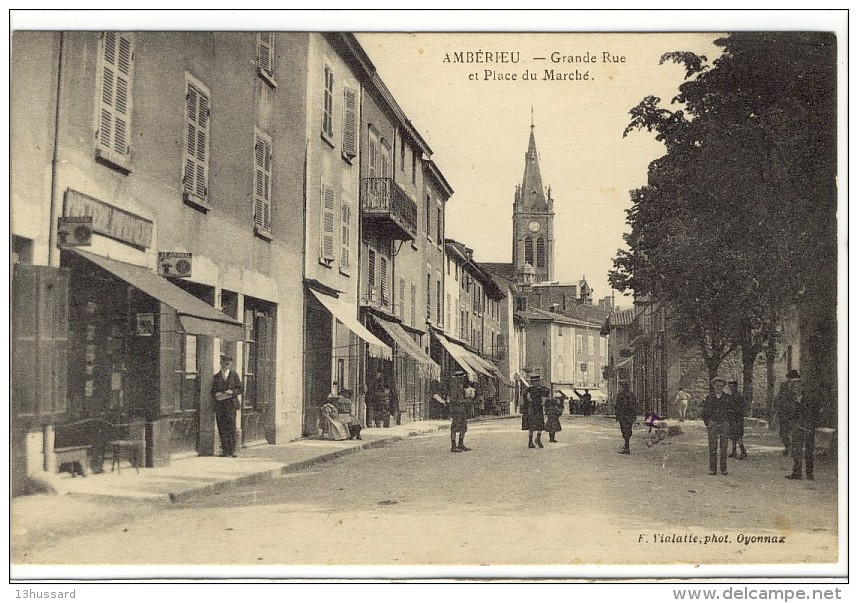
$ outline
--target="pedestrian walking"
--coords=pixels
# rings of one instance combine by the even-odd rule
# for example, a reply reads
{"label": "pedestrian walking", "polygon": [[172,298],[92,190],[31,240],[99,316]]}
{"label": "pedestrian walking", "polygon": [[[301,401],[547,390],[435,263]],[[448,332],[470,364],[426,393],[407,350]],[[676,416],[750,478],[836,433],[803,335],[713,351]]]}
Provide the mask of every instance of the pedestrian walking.
{"label": "pedestrian walking", "polygon": [[[730,426],[730,437],[732,444],[732,448],[730,457],[744,460],[747,456],[746,450],[743,442],[744,430],[745,402],[744,398],[738,387],[738,382],[735,380],[730,380],[727,384],[729,399],[730,416],[729,420]],[[737,456],[737,445],[740,453]]]}
{"label": "pedestrian walking", "polygon": [[782,383],[777,394],[774,405],[774,410],[778,420],[779,431],[779,435],[784,445],[783,456],[789,456],[791,452],[791,412],[790,403],[788,399],[790,388],[790,383],[800,378],[798,371],[794,370],[789,370],[786,376],[786,381]]}
{"label": "pedestrian walking", "polygon": [[683,387],[679,387],[676,394],[674,401],[679,417],[679,422],[684,422],[687,412],[691,396],[688,392],[685,391]]}
{"label": "pedestrian walking", "polygon": [[626,380],[621,383],[621,391],[616,395],[615,416],[620,426],[622,436],[624,440],[624,446],[619,452],[622,454],[630,454],[630,440],[632,433],[632,428],[637,415],[637,407],[635,397],[629,388],[629,384]]}
{"label": "pedestrian walking", "polygon": [[547,418],[545,428],[549,435],[549,442],[556,443],[555,434],[563,429],[559,420],[563,410],[563,400],[557,397],[547,397],[544,403],[544,411]]}
{"label": "pedestrian walking", "polygon": [[572,389],[580,401],[581,405],[582,414],[585,416],[590,416],[592,411],[592,397],[588,389],[585,389],[583,394],[579,393],[577,389]]}
{"label": "pedestrian walking", "polygon": [[377,373],[376,377],[375,386],[369,401],[369,406],[371,413],[369,424],[377,428],[385,427],[389,429],[390,425],[391,389],[380,373]]}
{"label": "pedestrian walking", "polygon": [[[522,412],[522,430],[528,430],[528,448],[544,448],[541,438],[541,434],[545,427],[543,401],[543,397],[550,395],[550,393],[547,389],[539,384],[539,379],[533,379],[533,385],[527,389],[525,395],[524,406]],[[536,432],[535,444],[533,436]]]}
{"label": "pedestrian walking", "polygon": [[453,375],[452,381],[450,385],[449,406],[449,412],[451,420],[450,434],[451,446],[451,452],[456,453],[469,451],[472,449],[465,446],[464,439],[468,426],[468,412],[466,402],[466,389],[468,385],[465,371],[455,371]]}
{"label": "pedestrian walking", "polygon": [[221,370],[213,376],[211,388],[211,393],[215,406],[216,422],[221,442],[222,451],[220,456],[227,457],[237,457],[236,428],[236,414],[240,406],[240,399],[243,389],[241,381],[237,374],[231,370],[233,359],[230,355],[223,354],[220,358]]}
{"label": "pedestrian walking", "polygon": [[805,475],[808,480],[814,480],[814,463],[815,431],[818,420],[819,406],[817,397],[804,391],[804,385],[796,371],[795,377],[790,380],[789,390],[786,396],[786,403],[789,410],[791,427],[790,441],[793,464],[791,473],[785,478],[798,480],[802,479],[802,460],[804,460]]}
{"label": "pedestrian walking", "polygon": [[[711,391],[704,401],[702,417],[708,433],[709,457],[709,475],[717,474],[716,465],[720,467],[722,475],[727,475],[727,450],[730,431],[730,397],[725,393],[726,379],[717,376],[711,380]],[[720,462],[717,454],[720,450]]]}

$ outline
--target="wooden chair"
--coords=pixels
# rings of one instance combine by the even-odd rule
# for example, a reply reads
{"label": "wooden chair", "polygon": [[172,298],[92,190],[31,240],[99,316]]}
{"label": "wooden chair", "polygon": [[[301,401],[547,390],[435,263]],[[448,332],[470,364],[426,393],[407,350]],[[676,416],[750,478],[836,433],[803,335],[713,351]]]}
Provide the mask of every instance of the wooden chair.
{"label": "wooden chair", "polygon": [[116,439],[108,440],[107,449],[111,456],[111,472],[115,469],[120,473],[123,451],[138,473],[141,459],[145,454],[145,423],[141,421],[113,425],[116,433]]}

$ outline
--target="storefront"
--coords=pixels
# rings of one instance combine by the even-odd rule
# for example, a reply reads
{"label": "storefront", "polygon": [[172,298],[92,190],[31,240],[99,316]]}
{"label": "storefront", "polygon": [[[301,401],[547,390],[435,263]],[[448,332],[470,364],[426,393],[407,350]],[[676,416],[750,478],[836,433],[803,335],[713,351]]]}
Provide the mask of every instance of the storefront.
{"label": "storefront", "polygon": [[392,368],[392,381],[395,385],[398,399],[398,421],[410,421],[425,420],[429,418],[429,403],[431,382],[441,379],[441,368],[423,349],[402,326],[397,320],[387,318],[370,313],[369,321],[374,331],[389,343],[393,349]]}
{"label": "storefront", "polygon": [[303,435],[309,437],[319,437],[321,408],[328,400],[329,396],[337,396],[346,391],[351,392],[356,414],[364,426],[366,419],[366,394],[367,374],[373,368],[367,363],[374,361],[392,362],[392,349],[375,336],[357,319],[357,306],[350,303],[336,291],[314,281],[307,281],[305,289],[305,329]]}
{"label": "storefront", "polygon": [[432,335],[437,344],[432,350],[437,356],[446,356],[450,360],[438,362],[446,368],[442,380],[445,387],[449,387],[453,365],[465,371],[470,382],[475,385],[477,399],[475,405],[475,413],[480,414],[505,414],[509,410],[497,407],[498,392],[500,387],[508,385],[497,367],[441,332],[432,330]]}
{"label": "storefront", "polygon": [[86,251],[76,249],[62,251],[61,266],[69,270],[67,390],[68,410],[56,419],[54,447],[89,446],[90,464],[96,472],[103,466],[107,442],[120,438],[142,438],[146,467],[167,464],[172,455],[200,453],[200,432],[214,427],[203,424],[201,400],[209,400],[204,391],[214,353],[214,339],[238,343],[246,338],[244,324],[213,308],[214,289],[200,284],[183,282],[182,288],[144,267],[121,262]]}

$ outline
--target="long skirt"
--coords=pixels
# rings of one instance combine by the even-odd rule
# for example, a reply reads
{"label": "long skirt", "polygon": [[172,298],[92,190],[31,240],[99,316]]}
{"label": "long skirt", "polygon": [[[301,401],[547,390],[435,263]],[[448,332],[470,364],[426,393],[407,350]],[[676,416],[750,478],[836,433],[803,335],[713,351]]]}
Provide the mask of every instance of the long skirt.
{"label": "long skirt", "polygon": [[562,427],[558,416],[554,415],[549,415],[547,420],[545,424],[545,430],[549,432],[558,432],[562,430]]}

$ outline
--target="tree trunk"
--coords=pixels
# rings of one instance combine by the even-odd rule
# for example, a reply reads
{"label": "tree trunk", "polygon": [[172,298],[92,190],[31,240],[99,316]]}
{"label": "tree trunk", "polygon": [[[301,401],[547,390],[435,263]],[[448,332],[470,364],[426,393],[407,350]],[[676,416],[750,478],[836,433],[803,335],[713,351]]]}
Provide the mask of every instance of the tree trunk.
{"label": "tree trunk", "polygon": [[754,400],[754,366],[759,350],[759,346],[742,346],[742,353],[743,377],[743,394],[746,412],[753,416],[755,411]]}
{"label": "tree trunk", "polygon": [[765,417],[771,424],[771,420],[773,413],[773,409],[776,383],[775,366],[774,368],[777,350],[777,345],[773,338],[769,337],[766,344],[766,398]]}

